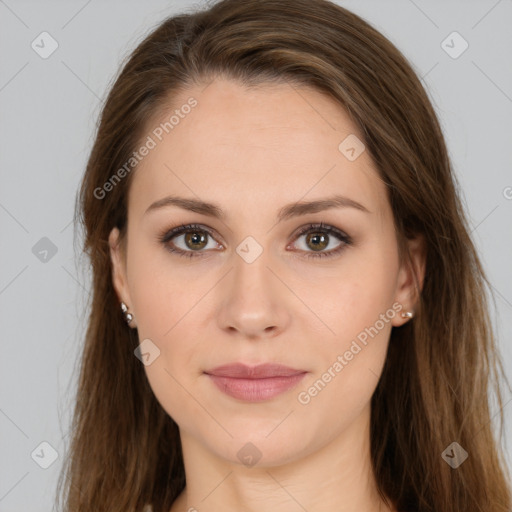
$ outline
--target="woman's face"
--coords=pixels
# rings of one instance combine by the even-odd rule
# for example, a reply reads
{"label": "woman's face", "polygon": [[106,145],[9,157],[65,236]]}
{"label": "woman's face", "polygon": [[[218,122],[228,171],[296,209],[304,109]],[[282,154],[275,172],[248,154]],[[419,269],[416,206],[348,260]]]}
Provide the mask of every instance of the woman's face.
{"label": "woman's face", "polygon": [[[392,214],[385,187],[362,143],[358,128],[334,100],[314,90],[283,85],[264,85],[250,90],[235,82],[217,79],[207,86],[190,88],[173,101],[173,111],[150,125],[143,141],[148,149],[134,172],[129,198],[126,260],[117,243],[117,228],[110,237],[115,289],[135,318],[148,380],[159,402],[179,426],[182,438],[215,456],[240,464],[277,465],[296,460],[342,439],[349,445],[354,436],[362,436],[369,417],[369,404],[384,365],[391,328],[406,323],[400,312],[414,309],[412,268],[400,266]],[[418,244],[411,242],[412,257],[421,282],[423,265]],[[188,223],[198,225],[170,238],[169,230]],[[250,373],[251,366],[281,364],[292,370],[269,367]],[[221,366],[242,363],[247,374],[234,367],[215,370]],[[164,200],[170,196],[184,199],[181,205]],[[176,109],[174,120],[162,128]]]}

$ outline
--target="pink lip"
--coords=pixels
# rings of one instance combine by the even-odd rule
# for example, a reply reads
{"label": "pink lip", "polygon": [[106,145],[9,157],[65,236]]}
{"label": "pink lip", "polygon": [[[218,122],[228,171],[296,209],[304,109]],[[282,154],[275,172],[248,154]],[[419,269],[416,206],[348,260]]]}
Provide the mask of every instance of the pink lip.
{"label": "pink lip", "polygon": [[257,366],[251,367],[238,363],[220,366],[205,372],[212,380],[215,385],[224,393],[234,398],[245,401],[254,402],[267,400],[279,395],[296,386],[301,379],[306,375],[307,371],[290,368],[279,364],[262,364]]}

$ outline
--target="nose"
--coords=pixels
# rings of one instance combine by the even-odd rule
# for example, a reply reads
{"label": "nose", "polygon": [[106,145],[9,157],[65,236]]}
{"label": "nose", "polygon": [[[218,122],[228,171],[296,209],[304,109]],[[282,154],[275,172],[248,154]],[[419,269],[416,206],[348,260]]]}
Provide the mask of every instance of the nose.
{"label": "nose", "polygon": [[272,266],[264,251],[255,261],[249,263],[237,254],[233,255],[234,268],[229,272],[221,286],[219,308],[217,318],[218,326],[230,336],[234,338],[257,340],[271,338],[277,336],[287,328],[291,319],[290,311],[287,306],[290,293],[280,280],[276,277],[277,271]]}

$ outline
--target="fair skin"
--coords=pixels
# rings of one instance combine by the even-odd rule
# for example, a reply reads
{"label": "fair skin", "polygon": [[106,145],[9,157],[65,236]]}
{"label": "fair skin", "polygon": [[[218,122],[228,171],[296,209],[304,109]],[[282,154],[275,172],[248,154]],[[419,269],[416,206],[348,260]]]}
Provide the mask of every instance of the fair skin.
{"label": "fair skin", "polygon": [[[192,95],[199,104],[141,161],[133,177],[128,202],[128,241],[125,254],[119,244],[119,231],[114,227],[109,239],[117,296],[129,306],[141,342],[149,338],[161,353],[145,370],[155,397],[180,428],[187,484],[170,511],[281,512],[336,510],[342,512],[390,511],[377,494],[369,450],[370,401],[382,371],[391,331],[408,321],[392,308],[398,304],[405,311],[414,311],[418,293],[413,276],[422,287],[426,255],[422,238],[408,241],[412,264],[400,264],[392,211],[382,182],[367,151],[351,162],[337,147],[350,133],[364,139],[345,111],[332,99],[310,88],[266,84],[252,90],[227,79],[217,79],[207,86],[193,86],[173,100],[177,109]],[[225,395],[203,371],[233,361],[251,365],[274,361],[308,372],[295,388],[267,400],[248,402]],[[351,207],[333,208],[278,220],[277,215],[282,206],[328,197],[337,193],[363,205],[368,211]],[[225,214],[223,220],[172,205],[146,211],[151,204],[171,194],[218,204]],[[296,233],[301,227],[320,222],[339,229],[353,240],[348,246],[333,234],[327,234],[321,252],[328,253],[345,244],[342,251],[330,257],[306,257],[315,253],[317,239]],[[189,259],[168,251],[157,237],[175,226],[192,223],[211,229],[212,235],[193,229],[177,236],[166,244],[195,255]],[[350,361],[345,357],[342,370],[333,371],[333,364],[348,351],[359,334],[372,325],[379,329]],[[249,263],[235,249],[250,235],[262,249],[261,255]],[[319,393],[306,393],[331,367],[331,379]],[[237,454],[241,448],[260,458],[252,466],[243,463]]]}

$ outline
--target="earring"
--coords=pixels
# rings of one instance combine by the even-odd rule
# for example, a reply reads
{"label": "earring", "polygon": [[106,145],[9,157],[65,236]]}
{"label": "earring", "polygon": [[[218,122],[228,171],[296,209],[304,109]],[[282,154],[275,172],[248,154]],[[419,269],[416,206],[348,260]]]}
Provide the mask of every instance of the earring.
{"label": "earring", "polygon": [[125,317],[125,321],[129,324],[133,319],[133,315],[130,313],[128,313],[128,308],[124,302],[121,302],[121,309]]}
{"label": "earring", "polygon": [[413,314],[411,311],[406,311],[408,312],[402,312],[401,314],[402,318],[413,318],[414,315]]}

